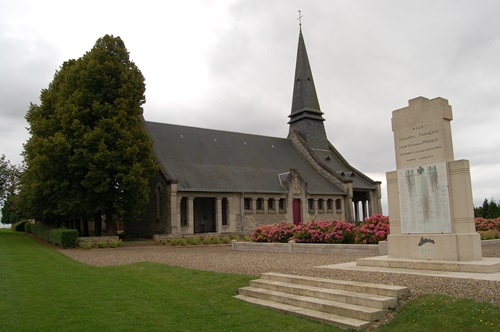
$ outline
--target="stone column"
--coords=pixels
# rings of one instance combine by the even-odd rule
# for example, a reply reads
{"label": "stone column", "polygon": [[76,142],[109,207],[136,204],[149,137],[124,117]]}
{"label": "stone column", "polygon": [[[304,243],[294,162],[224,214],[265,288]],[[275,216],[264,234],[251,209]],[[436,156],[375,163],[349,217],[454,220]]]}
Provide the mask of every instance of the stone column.
{"label": "stone column", "polygon": [[364,201],[361,201],[363,213],[363,217],[362,220],[363,220],[368,217],[367,206],[368,201],[366,200],[362,200]]}
{"label": "stone column", "polygon": [[194,232],[194,207],[193,200],[194,202],[194,197],[187,197],[187,212],[188,232],[191,234],[195,233]]}
{"label": "stone column", "polygon": [[357,222],[359,221],[359,203],[360,202],[356,201],[354,203],[354,221]]}
{"label": "stone column", "polygon": [[351,181],[344,184],[344,188],[347,194],[347,196],[344,203],[344,207],[343,211],[345,219],[347,222],[351,222],[355,221],[355,218],[353,208],[353,185],[352,181]]}
{"label": "stone column", "polygon": [[170,212],[169,216],[170,226],[170,233],[173,234],[179,234],[180,232],[180,214],[178,213],[179,209],[179,206],[180,202],[178,202],[177,197],[177,183],[172,183],[170,186],[170,198],[169,196],[170,202]]}
{"label": "stone column", "polygon": [[381,201],[382,195],[381,187],[381,183],[380,181],[376,181],[375,183],[376,189],[375,193],[372,193],[373,197],[371,199],[374,209],[372,210],[372,214],[383,214]]}
{"label": "stone column", "polygon": [[222,233],[222,200],[220,197],[216,197],[216,231],[220,233],[221,231]]}

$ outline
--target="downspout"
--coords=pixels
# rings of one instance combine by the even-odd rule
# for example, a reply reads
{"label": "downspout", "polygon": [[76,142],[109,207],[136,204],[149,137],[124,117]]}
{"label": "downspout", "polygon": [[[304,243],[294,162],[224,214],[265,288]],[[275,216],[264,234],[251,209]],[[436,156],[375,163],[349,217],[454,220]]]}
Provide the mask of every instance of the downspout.
{"label": "downspout", "polygon": [[243,194],[244,196],[244,191],[242,191],[240,198],[240,226],[242,233],[244,229],[243,225],[244,217],[244,199]]}

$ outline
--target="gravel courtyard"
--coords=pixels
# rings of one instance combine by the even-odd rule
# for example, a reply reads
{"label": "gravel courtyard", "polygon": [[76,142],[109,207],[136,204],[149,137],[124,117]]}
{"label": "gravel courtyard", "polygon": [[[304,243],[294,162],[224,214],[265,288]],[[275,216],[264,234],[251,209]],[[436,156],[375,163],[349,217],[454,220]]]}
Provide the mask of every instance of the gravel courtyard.
{"label": "gravel courtyard", "polygon": [[[500,305],[500,281],[492,281],[386,273],[354,271],[318,268],[320,266],[352,262],[367,255],[292,253],[249,252],[233,251],[229,245],[189,246],[179,246],[157,245],[148,242],[141,245],[126,245],[120,248],[93,249],[89,250],[81,249],[63,249],[58,251],[77,261],[98,267],[122,265],[138,262],[154,262],[193,269],[258,276],[265,272],[282,272],[326,278],[390,284],[409,287],[411,294],[411,298],[423,293],[440,293],[460,297],[464,297]],[[483,257],[500,257],[500,243],[483,245]]]}

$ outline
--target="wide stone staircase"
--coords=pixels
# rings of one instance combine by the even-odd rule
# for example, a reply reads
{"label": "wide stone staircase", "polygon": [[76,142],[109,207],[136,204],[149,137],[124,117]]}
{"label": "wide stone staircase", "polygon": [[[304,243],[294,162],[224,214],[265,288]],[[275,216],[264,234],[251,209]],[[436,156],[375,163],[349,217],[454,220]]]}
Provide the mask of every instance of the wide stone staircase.
{"label": "wide stone staircase", "polygon": [[240,288],[236,298],[261,306],[334,325],[339,327],[359,330],[365,328],[373,321],[379,320],[387,313],[389,308],[394,308],[398,305],[399,299],[409,295],[409,290],[404,287],[355,282],[351,281],[326,279],[294,275],[274,273],[265,273],[261,275],[261,279],[251,280],[249,286]]}

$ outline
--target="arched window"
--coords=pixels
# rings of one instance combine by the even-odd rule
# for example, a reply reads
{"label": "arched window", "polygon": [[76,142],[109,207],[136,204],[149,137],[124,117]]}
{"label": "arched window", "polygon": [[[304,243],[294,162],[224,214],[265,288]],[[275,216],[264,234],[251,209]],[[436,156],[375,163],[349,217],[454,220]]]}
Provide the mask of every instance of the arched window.
{"label": "arched window", "polygon": [[162,216],[161,201],[161,187],[159,184],[156,188],[156,219],[158,223],[160,221]]}

